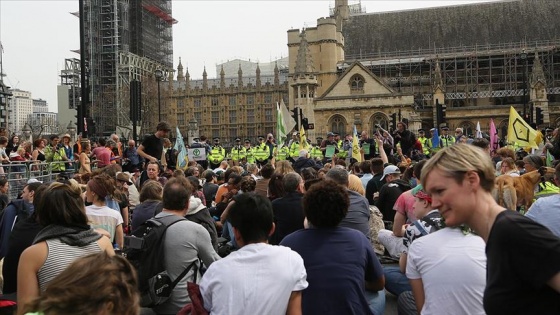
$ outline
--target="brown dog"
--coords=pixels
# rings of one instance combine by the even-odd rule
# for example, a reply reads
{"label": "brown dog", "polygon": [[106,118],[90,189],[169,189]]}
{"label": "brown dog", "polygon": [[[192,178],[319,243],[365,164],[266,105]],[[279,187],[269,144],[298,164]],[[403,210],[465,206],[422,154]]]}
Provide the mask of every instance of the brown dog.
{"label": "brown dog", "polygon": [[509,175],[501,175],[496,178],[495,185],[493,192],[494,199],[501,205],[511,210],[516,210],[518,204],[524,205],[526,212],[533,203],[535,186],[541,182],[554,175],[555,169],[548,167],[542,167],[538,170],[532,171],[518,177],[513,177]]}

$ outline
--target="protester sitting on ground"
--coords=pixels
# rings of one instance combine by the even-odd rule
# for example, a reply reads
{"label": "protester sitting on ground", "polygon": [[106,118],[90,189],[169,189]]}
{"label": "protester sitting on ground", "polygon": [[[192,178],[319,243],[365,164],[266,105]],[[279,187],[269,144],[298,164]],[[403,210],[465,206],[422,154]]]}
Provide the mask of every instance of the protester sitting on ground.
{"label": "protester sitting on ground", "polygon": [[282,182],[283,180],[283,176],[282,174],[274,173],[271,178],[268,184],[268,197],[270,201],[274,201],[275,199],[283,197],[285,194]]}
{"label": "protester sitting on ground", "polygon": [[281,161],[277,161],[275,165],[275,169],[274,173],[277,174],[284,175],[291,172],[294,172],[294,170],[290,162],[291,161],[283,160]]}
{"label": "protester sitting on ground", "polygon": [[260,195],[264,197],[267,197],[268,193],[268,184],[272,175],[274,172],[274,168],[272,164],[268,163],[261,167],[260,173],[261,177],[256,183],[255,193]]}
{"label": "protester sitting on ground", "polygon": [[302,178],[304,181],[305,182],[309,180],[318,178],[318,174],[316,169],[314,168],[305,168],[303,169],[302,169],[300,174]]}
{"label": "protester sitting on ground", "polygon": [[123,219],[120,213],[106,206],[106,198],[114,186],[112,179],[105,174],[101,174],[91,178],[86,187],[86,201],[93,204],[86,207],[86,214],[90,224],[94,229],[99,228],[105,230],[109,233],[111,242],[116,244],[122,249],[124,245]]}
{"label": "protester sitting on ground", "polygon": [[204,194],[202,190],[202,187],[198,178],[199,177],[193,176],[192,175],[185,178],[190,181],[190,183],[193,190],[192,195],[200,200],[203,206],[206,206],[206,200]]}
{"label": "protester sitting on ground", "polygon": [[[17,289],[17,270],[20,257],[22,252],[27,248],[32,245],[35,237],[43,228],[38,222],[36,212],[34,210],[27,219],[19,218],[18,222],[14,224],[8,242],[0,244],[1,248],[6,249],[2,268],[3,282],[3,286],[2,290],[3,294],[8,294],[15,293]],[[42,197],[43,192],[48,187],[38,182],[27,184],[22,194],[22,201],[25,203],[31,203],[34,208]],[[4,215],[6,215],[7,208]]]}
{"label": "protester sitting on ground", "polygon": [[22,193],[22,198],[11,201],[3,210],[1,214],[0,225],[0,260],[6,255],[12,230],[19,222],[24,220],[31,216],[34,211],[33,201],[34,191],[42,184],[37,181],[24,186]]}
{"label": "protester sitting on ground", "polygon": [[96,252],[105,251],[111,255],[114,255],[113,247],[109,239],[98,234],[89,226],[81,193],[81,188],[76,185],[71,185],[55,182],[46,189],[35,210],[40,224],[45,227],[36,237],[33,245],[25,250],[21,255],[18,270],[18,307],[24,307],[30,301],[38,296],[40,292],[45,290],[47,284],[77,258]]}
{"label": "protester sitting on ground", "polygon": [[[398,297],[403,292],[412,290],[406,274],[407,253],[409,248],[413,241],[423,236],[443,228],[443,223],[440,215],[437,209],[433,209],[431,202],[431,198],[423,189],[421,184],[411,190],[414,200],[413,208],[415,217],[421,218],[407,225],[403,240],[403,251],[400,256],[399,261],[399,266],[384,266],[384,273],[386,281],[385,286],[386,290]],[[408,304],[413,306],[413,311],[416,312],[416,307],[413,301]],[[413,299],[412,295],[409,296]]]}
{"label": "protester sitting on ground", "polygon": [[[168,273],[171,279],[175,279],[189,266],[195,261],[198,266],[198,261],[201,259],[205,266],[210,267],[212,263],[220,258],[212,246],[209,234],[201,225],[187,220],[181,220],[167,228],[164,240],[165,269]],[[184,186],[190,184],[177,178],[173,178],[164,186],[163,195],[163,208],[162,212],[156,215],[156,219],[162,219],[166,217],[175,216],[184,218],[189,207],[190,192],[192,188]],[[200,278],[199,272],[198,268],[192,268],[179,282],[173,290],[169,299],[163,303],[152,309],[158,314],[175,314],[184,306],[191,301],[187,293],[187,283],[193,281],[195,277]]]}
{"label": "protester sitting on ground", "polygon": [[132,217],[131,230],[134,231],[147,220],[153,217],[162,210],[163,206],[162,204],[163,186],[158,182],[150,180],[147,180],[144,184],[140,193],[140,203],[134,210]]}
{"label": "protester sitting on ground", "polygon": [[[394,214],[394,218],[392,230],[382,229],[379,234],[379,241],[387,250],[392,257],[398,257],[405,249],[403,242],[403,237],[408,224],[415,221],[418,217],[416,217],[413,208],[415,200],[411,190],[408,190],[399,195],[393,206]],[[421,177],[421,170],[426,161],[423,160],[408,168],[405,172],[412,174],[411,178],[414,179],[413,183],[416,183],[416,179]],[[412,187],[412,181],[403,179],[404,182],[409,182]]]}
{"label": "protester sitting on ground", "polygon": [[214,201],[217,191],[219,186],[215,183],[217,182],[217,177],[215,173],[211,170],[205,170],[202,175],[205,180],[202,190],[204,195],[207,202],[207,206],[210,207]]}
{"label": "protester sitting on ground", "polygon": [[292,165],[295,172],[300,173],[303,169],[308,168],[312,168],[316,166],[315,161],[311,158],[310,157],[308,151],[304,149],[303,149],[299,151],[299,154],[297,159]]}
{"label": "protester sitting on ground", "polygon": [[[458,226],[465,223],[486,241],[487,271],[487,284],[484,294],[484,309],[488,315],[501,314],[557,314],[560,309],[560,239],[540,224],[514,211],[505,209],[497,204],[491,193],[494,188],[495,170],[489,157],[481,150],[472,146],[459,144],[442,150],[429,160],[423,168],[422,183],[426,190],[432,197],[432,206],[440,211],[447,226]],[[454,274],[467,274],[463,269]],[[411,252],[407,261],[411,261]]]}
{"label": "protester sitting on ground", "polygon": [[229,240],[234,248],[237,248],[237,244],[235,242],[235,238],[231,227],[231,223],[228,220],[227,222],[229,210],[235,205],[236,198],[242,194],[247,193],[254,192],[256,185],[256,183],[252,177],[248,176],[242,177],[240,183],[236,185],[234,181],[237,175],[231,175],[230,178],[230,186],[232,186],[232,190],[231,190],[223,196],[228,200],[227,206],[223,212],[220,216],[220,222],[224,228],[222,232],[222,236]]}
{"label": "protester sitting on ground", "polygon": [[[241,173],[237,167],[232,167],[225,171],[224,176],[224,184],[220,185],[216,193],[215,201],[216,205],[223,201],[222,200],[222,195],[228,192],[229,191],[228,186],[229,178],[232,174],[241,175]],[[238,184],[240,182],[240,178],[239,180]]]}
{"label": "protester sitting on ground", "polygon": [[302,205],[302,202],[304,190],[304,183],[302,177],[298,174],[293,172],[285,175],[282,180],[282,183],[285,194],[283,197],[275,199],[272,203],[272,207],[274,216],[275,231],[270,238],[270,243],[274,245],[279,244],[286,235],[303,228],[304,216]]}
{"label": "protester sitting on ground", "polygon": [[160,176],[161,171],[159,162],[149,162],[147,168],[146,173],[147,171],[147,179],[157,181],[164,186],[167,181],[167,178]]}
{"label": "protester sitting on ground", "polygon": [[112,256],[105,253],[98,253],[78,258],[56,277],[49,284],[41,295],[32,300],[23,308],[21,313],[32,314],[53,315],[64,314],[69,315],[102,314],[138,315],[140,311],[139,304],[139,297],[136,273],[131,264],[124,258],[120,256]]}
{"label": "protester sitting on ground", "polygon": [[[554,195],[537,199],[531,206],[526,216],[527,217],[545,226],[557,236],[560,237],[560,194],[554,194]],[[555,171],[554,180],[557,186],[560,186],[560,164],[556,166]]]}
{"label": "protester sitting on ground", "polygon": [[310,286],[302,293],[302,310],[304,314],[382,314],[385,306],[385,297],[383,292],[384,280],[382,268],[367,238],[359,231],[338,226],[345,217],[350,204],[347,188],[331,180],[326,180],[313,185],[305,194],[303,200],[303,207],[309,227],[286,236],[280,244],[291,248],[302,256],[307,272],[307,280]]}
{"label": "protester sitting on ground", "polygon": [[502,159],[500,173],[503,175],[508,175],[514,177],[519,177],[520,175],[515,163],[513,159],[509,157]]}
{"label": "protester sitting on ground", "polygon": [[273,213],[270,201],[264,197],[253,193],[246,193],[238,197],[235,204],[229,211],[228,218],[232,225],[235,238],[240,249],[221,260],[214,263],[206,272],[200,283],[200,288],[205,307],[211,314],[301,314],[302,290],[307,289],[306,272],[302,258],[295,252],[285,247],[268,245],[266,240],[274,232]]}
{"label": "protester sitting on ground", "polygon": [[[484,290],[486,283],[486,256],[484,250],[484,241],[477,235],[470,233],[467,228],[457,227],[447,227],[415,240],[409,247],[407,258],[406,273],[412,288],[412,294],[405,292],[398,297],[399,314],[431,314],[484,315],[483,300]],[[409,307],[410,311],[403,311],[413,304],[416,304],[416,309]],[[456,144],[467,146],[469,144]],[[481,154],[485,154],[481,149]],[[508,312],[503,314],[513,314]]]}

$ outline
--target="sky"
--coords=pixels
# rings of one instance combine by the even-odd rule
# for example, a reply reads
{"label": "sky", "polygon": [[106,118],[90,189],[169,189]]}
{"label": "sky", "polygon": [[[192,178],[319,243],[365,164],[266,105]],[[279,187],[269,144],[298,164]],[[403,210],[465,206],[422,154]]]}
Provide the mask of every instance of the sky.
{"label": "sky", "polygon": [[[174,68],[181,58],[184,68],[188,67],[192,79],[200,79],[205,66],[210,79],[215,77],[215,65],[230,60],[239,59],[263,62],[269,62],[288,55],[287,38],[287,30],[316,26],[317,18],[329,16],[329,7],[334,6],[334,1],[324,0],[229,0],[225,1],[211,0],[173,0],[173,17],[179,21],[173,28],[174,44]],[[69,13],[78,11],[78,0],[51,1],[47,0],[0,0],[0,41],[3,47],[2,61],[5,85],[31,92],[33,98],[47,100],[51,111],[57,112],[56,86],[60,83],[59,73],[64,67],[64,58],[79,58],[79,55],[70,51],[79,49],[79,19]],[[388,1],[376,0],[361,0],[362,5],[368,13],[413,9],[417,8],[487,2],[497,0],[417,0],[413,1],[395,0]]]}

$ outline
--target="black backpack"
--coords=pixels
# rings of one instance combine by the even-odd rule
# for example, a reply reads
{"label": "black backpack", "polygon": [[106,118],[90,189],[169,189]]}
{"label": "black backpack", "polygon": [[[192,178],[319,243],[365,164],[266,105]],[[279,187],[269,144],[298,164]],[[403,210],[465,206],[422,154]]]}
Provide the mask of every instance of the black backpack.
{"label": "black backpack", "polygon": [[132,233],[132,236],[125,236],[125,244],[123,254],[131,263],[136,269],[138,276],[139,289],[141,296],[140,303],[142,307],[152,307],[164,303],[170,296],[173,290],[180,280],[189,272],[192,267],[196,265],[196,261],[189,265],[176,279],[172,280],[169,275],[165,267],[164,237],[168,227],[176,223],[186,219],[173,215],[157,218],[152,218],[145,222]]}

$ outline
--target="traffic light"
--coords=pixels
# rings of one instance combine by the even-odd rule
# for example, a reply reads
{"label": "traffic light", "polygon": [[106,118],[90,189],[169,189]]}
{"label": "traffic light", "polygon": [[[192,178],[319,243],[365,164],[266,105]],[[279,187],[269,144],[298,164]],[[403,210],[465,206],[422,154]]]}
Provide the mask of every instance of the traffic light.
{"label": "traffic light", "polygon": [[292,109],[293,114],[291,115],[294,119],[296,123],[296,130],[299,130],[299,109],[298,107],[294,107],[293,111]]}
{"label": "traffic light", "polygon": [[304,130],[308,130],[309,128],[308,118],[302,118],[301,121],[302,127],[303,125]]}
{"label": "traffic light", "polygon": [[392,115],[391,113],[391,118],[392,126],[393,130],[396,130],[397,122],[397,115],[398,114],[394,113]]}
{"label": "traffic light", "polygon": [[544,118],[543,111],[540,107],[536,107],[536,118],[535,120],[537,125],[540,125],[544,123]]}

